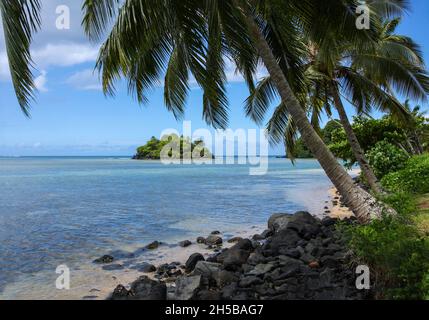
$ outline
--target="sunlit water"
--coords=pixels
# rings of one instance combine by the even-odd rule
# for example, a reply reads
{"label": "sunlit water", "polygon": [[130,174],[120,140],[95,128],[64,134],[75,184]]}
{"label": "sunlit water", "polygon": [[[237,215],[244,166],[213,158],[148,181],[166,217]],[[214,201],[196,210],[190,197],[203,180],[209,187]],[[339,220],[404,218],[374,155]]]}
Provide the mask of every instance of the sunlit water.
{"label": "sunlit water", "polygon": [[120,249],[135,250],[154,240],[159,240],[169,244],[207,234],[214,230],[220,230],[226,235],[234,235],[238,230],[266,224],[267,219],[272,213],[285,212],[292,213],[299,210],[307,210],[315,214],[323,213],[323,204],[327,199],[330,182],[315,160],[299,160],[295,167],[286,159],[270,159],[268,174],[260,176],[249,176],[249,167],[245,165],[164,165],[158,162],[146,161],[135,161],[123,158],[6,158],[0,161],[0,299],[28,297],[41,298],[52,298],[55,294],[55,270],[58,265],[65,264],[73,270],[92,270],[91,260],[111,251]]}

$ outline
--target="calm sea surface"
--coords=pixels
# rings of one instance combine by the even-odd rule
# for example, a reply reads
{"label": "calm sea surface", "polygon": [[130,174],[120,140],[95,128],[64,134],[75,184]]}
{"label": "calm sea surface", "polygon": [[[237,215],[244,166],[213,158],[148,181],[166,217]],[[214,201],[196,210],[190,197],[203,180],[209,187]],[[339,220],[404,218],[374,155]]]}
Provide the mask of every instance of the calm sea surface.
{"label": "calm sea surface", "polygon": [[[38,282],[45,275],[55,276],[55,268],[62,263],[74,268],[112,250],[138,247],[155,240],[173,244],[180,240],[191,239],[217,229],[233,236],[235,230],[266,224],[267,219],[272,213],[308,210],[315,214],[321,214],[331,184],[316,161],[308,160],[298,161],[295,167],[286,159],[270,159],[268,174],[260,176],[249,176],[249,167],[245,165],[164,165],[158,162],[132,160],[120,158],[0,158],[0,298],[20,297],[21,291],[33,290],[37,297]],[[13,294],[6,289],[13,286]]]}

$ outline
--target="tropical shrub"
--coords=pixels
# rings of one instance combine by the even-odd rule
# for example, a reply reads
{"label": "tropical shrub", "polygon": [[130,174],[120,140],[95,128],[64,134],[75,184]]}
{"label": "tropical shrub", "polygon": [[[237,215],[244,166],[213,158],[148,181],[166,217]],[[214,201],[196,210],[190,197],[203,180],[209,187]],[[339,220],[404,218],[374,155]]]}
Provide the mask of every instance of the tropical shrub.
{"label": "tropical shrub", "polygon": [[397,216],[386,216],[379,220],[375,220],[365,225],[343,225],[344,231],[349,240],[349,246],[355,257],[356,263],[368,265],[371,271],[371,288],[376,299],[429,299],[429,240],[427,232],[421,232],[421,220],[426,217],[426,213],[419,206],[417,194],[429,192],[429,155],[424,155],[411,158],[405,162],[405,167],[397,172],[390,173],[383,178],[382,182],[385,187],[389,185],[389,190],[395,192],[384,196],[380,200],[396,210]]}
{"label": "tropical shrub", "polygon": [[[410,128],[402,123],[394,119],[391,115],[385,116],[380,119],[374,119],[361,116],[354,117],[352,126],[361,146],[365,153],[369,152],[379,141],[387,141],[393,145],[399,147],[411,155],[415,155],[419,145],[424,150],[428,150],[429,140],[429,120],[417,112],[412,111],[414,125]],[[329,147],[336,157],[342,159],[347,167],[352,167],[356,164],[356,160],[347,139],[344,129],[340,127],[331,132],[331,138],[329,142]]]}
{"label": "tropical shrub", "polygon": [[407,192],[416,194],[420,194],[429,193],[429,154],[424,154],[426,155],[412,157],[407,161],[405,166],[403,169],[396,172],[393,172],[385,176],[381,181],[382,185],[388,190],[392,192]]}
{"label": "tropical shrub", "polygon": [[405,192],[396,192],[398,193],[394,193],[388,194],[382,197],[382,201],[388,205],[393,208],[401,215],[408,215],[417,211],[417,207],[415,199],[415,196]]}
{"label": "tropical shrub", "polygon": [[346,228],[346,233],[349,237],[349,244],[355,255],[359,264],[369,265],[371,271],[372,289],[376,298],[381,299],[424,299],[429,296],[428,276],[429,272],[429,241],[418,233],[414,224],[409,214],[402,213],[395,217],[389,215],[380,220],[375,220],[368,224],[350,227]]}
{"label": "tropical shrub", "polygon": [[366,155],[368,160],[370,164],[373,169],[374,173],[378,178],[382,178],[387,174],[391,172],[397,171],[403,168],[408,160],[409,156],[406,152],[385,140],[377,143]]}

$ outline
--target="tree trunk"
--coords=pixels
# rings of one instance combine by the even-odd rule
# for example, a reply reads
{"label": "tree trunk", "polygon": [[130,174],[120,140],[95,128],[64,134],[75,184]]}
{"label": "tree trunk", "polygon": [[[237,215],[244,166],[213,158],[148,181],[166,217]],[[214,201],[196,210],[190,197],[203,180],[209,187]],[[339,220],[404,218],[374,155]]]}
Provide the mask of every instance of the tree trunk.
{"label": "tree trunk", "polygon": [[252,14],[245,9],[244,13],[249,31],[255,46],[259,53],[267,69],[277,88],[282,100],[291,116],[292,116],[300,132],[304,142],[319,162],[329,178],[340,193],[344,202],[354,213],[361,223],[366,223],[373,219],[381,218],[384,207],[371,195],[356,185],[343,167],[339,163],[310,124],[305,112],[300,105],[293,92],[274,55],[269,45],[260,30],[254,19]]}
{"label": "tree trunk", "polygon": [[416,155],[419,153],[417,153],[415,148],[413,146],[411,142],[411,138],[408,136],[406,136],[405,140],[407,144],[409,149],[408,153],[411,155]]}
{"label": "tree trunk", "polygon": [[414,140],[418,154],[421,155],[425,152],[424,151],[419,137],[417,132],[415,131],[417,130],[414,130],[412,135],[414,136]]}
{"label": "tree trunk", "polygon": [[366,180],[370,186],[373,191],[378,194],[382,194],[383,190],[378,180],[369,164],[361,147],[358,140],[356,135],[353,130],[352,126],[349,121],[345,110],[339,94],[337,86],[332,86],[332,93],[334,100],[335,106],[338,112],[340,119],[342,125],[345,131],[349,144]]}

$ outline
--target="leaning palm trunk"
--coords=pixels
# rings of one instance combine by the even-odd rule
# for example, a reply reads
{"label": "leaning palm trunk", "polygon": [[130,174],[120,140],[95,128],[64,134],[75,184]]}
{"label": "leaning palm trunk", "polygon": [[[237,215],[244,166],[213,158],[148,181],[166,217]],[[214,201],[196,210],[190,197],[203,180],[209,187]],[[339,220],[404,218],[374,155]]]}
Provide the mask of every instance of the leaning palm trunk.
{"label": "leaning palm trunk", "polygon": [[417,147],[418,153],[420,155],[422,155],[424,152],[419,136],[417,132],[415,130],[413,134],[414,135],[416,147]]}
{"label": "leaning palm trunk", "polygon": [[345,204],[353,211],[360,222],[366,223],[373,219],[382,218],[383,206],[371,195],[356,185],[350,176],[333,155],[313,128],[308,120],[305,112],[301,107],[292,90],[269,45],[261,32],[252,15],[244,10],[246,14],[246,21],[255,46],[259,53],[267,69],[277,88],[282,101],[287,108],[301,134],[303,141],[319,162],[329,178],[340,193]]}
{"label": "leaning palm trunk", "polygon": [[334,103],[339,115],[341,123],[345,131],[347,138],[352,150],[355,157],[361,169],[364,176],[370,187],[375,193],[379,194],[383,193],[382,188],[378,180],[368,162],[350,123],[339,94],[337,86],[333,86],[332,91]]}

